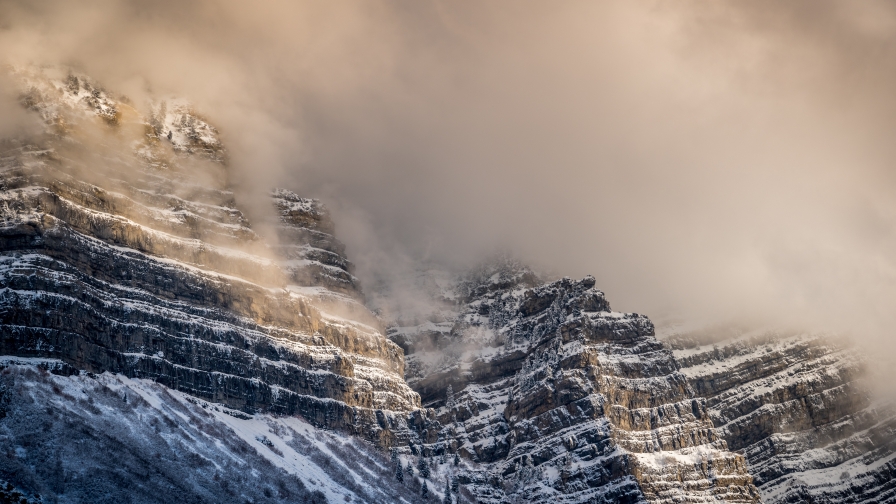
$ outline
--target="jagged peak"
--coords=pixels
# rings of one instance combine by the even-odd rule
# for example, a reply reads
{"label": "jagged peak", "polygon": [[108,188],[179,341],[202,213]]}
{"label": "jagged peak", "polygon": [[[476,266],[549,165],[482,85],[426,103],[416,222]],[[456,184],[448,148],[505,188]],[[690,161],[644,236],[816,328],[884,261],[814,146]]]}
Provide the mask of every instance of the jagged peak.
{"label": "jagged peak", "polygon": [[457,290],[461,298],[468,301],[496,292],[521,288],[531,288],[542,284],[543,280],[532,268],[517,258],[507,253],[500,253],[481,263],[462,276],[458,283]]}
{"label": "jagged peak", "polygon": [[323,203],[317,199],[303,197],[292,191],[284,188],[274,188],[270,193],[276,204],[282,213],[295,212],[300,212],[311,215],[329,215],[329,211]]}
{"label": "jagged peak", "polygon": [[529,316],[541,312],[557,300],[562,300],[565,306],[587,312],[607,312],[611,311],[610,305],[602,291],[594,288],[595,278],[589,275],[577,281],[567,277],[526,290],[519,296],[520,300],[519,312],[524,316]]}
{"label": "jagged peak", "polygon": [[166,99],[150,102],[150,114],[147,121],[148,129],[148,136],[156,140],[167,140],[176,152],[197,153],[216,161],[224,162],[225,149],[219,138],[218,130],[204,118],[196,112],[192,104],[188,100],[170,97]]}
{"label": "jagged peak", "polygon": [[167,144],[175,153],[198,156],[222,164],[226,164],[226,151],[219,137],[217,128],[199,114],[189,100],[177,97],[153,98],[146,104],[143,111],[126,96],[111,92],[90,76],[65,66],[9,66],[9,73],[19,81],[22,87],[20,101],[24,107],[39,114],[46,127],[46,133],[57,136],[69,137],[81,122],[92,117],[100,118],[108,127],[116,128],[125,123],[143,125],[146,136],[134,146],[135,153],[154,163],[165,157],[158,149],[159,145]]}
{"label": "jagged peak", "polygon": [[280,223],[292,227],[301,228],[331,235],[335,234],[335,226],[331,218],[329,210],[320,200],[302,197],[292,191],[281,188],[275,188],[271,193]]}
{"label": "jagged peak", "polygon": [[122,105],[128,105],[129,101],[126,97],[113,95],[88,76],[65,67],[11,66],[11,73],[21,81],[25,89],[21,96],[21,102],[26,108],[38,112],[49,126],[60,126],[60,122],[65,120],[62,108],[97,116],[110,125],[115,125],[119,123]]}

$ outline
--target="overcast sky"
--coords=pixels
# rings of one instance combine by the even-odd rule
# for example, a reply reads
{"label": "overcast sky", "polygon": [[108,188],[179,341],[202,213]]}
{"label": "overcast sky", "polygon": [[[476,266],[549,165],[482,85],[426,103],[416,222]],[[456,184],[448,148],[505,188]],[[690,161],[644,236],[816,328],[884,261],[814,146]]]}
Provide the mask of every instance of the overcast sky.
{"label": "overcast sky", "polygon": [[150,94],[186,96],[220,129],[231,154],[232,181],[242,204],[257,217],[268,209],[263,193],[276,184],[325,201],[333,209],[339,233],[364,280],[381,271],[403,271],[407,260],[464,263],[502,248],[557,274],[578,277],[592,273],[617,310],[718,319],[744,317],[853,331],[872,344],[891,350],[896,312],[896,5],[891,2],[765,1],[719,2],[650,1],[560,2],[492,1],[196,1],[0,1],[0,57],[5,61],[72,65],[137,101]]}

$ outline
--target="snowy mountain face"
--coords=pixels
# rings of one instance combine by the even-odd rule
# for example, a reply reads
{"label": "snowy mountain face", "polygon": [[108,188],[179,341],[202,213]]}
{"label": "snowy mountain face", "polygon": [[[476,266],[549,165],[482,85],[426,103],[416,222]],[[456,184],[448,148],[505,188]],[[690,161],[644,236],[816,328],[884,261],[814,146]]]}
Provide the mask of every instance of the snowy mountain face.
{"label": "snowy mountain face", "polygon": [[685,375],[696,392],[706,399],[710,416],[719,433],[732,448],[744,453],[756,482],[767,502],[799,503],[896,502],[896,406],[876,400],[871,392],[868,359],[856,350],[825,335],[725,329],[703,330],[683,330],[672,327],[665,330],[663,339],[671,345]]}
{"label": "snowy mountain face", "polygon": [[[467,476],[479,500],[487,502],[556,500],[566,502],[671,501],[692,502],[745,499],[774,503],[896,502],[896,404],[875,399],[870,387],[869,362],[860,352],[830,335],[719,328],[689,329],[666,324],[656,339],[652,324],[642,316],[613,313],[601,292],[593,290],[593,280],[543,282],[521,264],[501,259],[486,268],[460,278],[437,293],[438,319],[415,324],[396,323],[386,332],[408,352],[406,379],[458,438],[458,451],[484,464]],[[594,447],[612,446],[628,460],[616,464],[616,480],[593,480],[594,465],[606,464],[606,449],[583,456],[583,438]],[[608,492],[624,487],[622,475],[636,483],[628,495]],[[602,318],[614,321],[601,332],[593,329]],[[733,480],[728,493],[712,486],[720,486]],[[718,470],[728,459],[728,473]],[[615,474],[604,465],[603,474]],[[596,358],[587,361],[588,349]],[[694,408],[687,414],[687,399]]]}
{"label": "snowy mountain face", "polygon": [[[896,410],[872,401],[862,383],[866,367],[861,355],[816,336],[665,332],[658,338],[647,316],[614,312],[593,278],[546,281],[521,263],[502,256],[462,275],[428,269],[416,279],[423,294],[412,309],[371,313],[325,205],[282,188],[270,191],[270,221],[253,227],[228,186],[228,154],[215,128],[184,100],[162,98],[141,108],[101,88],[88,77],[53,68],[16,68],[22,100],[43,131],[0,142],[0,445],[0,499],[34,502],[559,502],[893,502]],[[373,292],[374,305],[389,304],[389,293]]]}
{"label": "snowy mountain face", "polygon": [[[331,315],[315,305],[323,295],[356,311],[363,309],[341,244],[332,237],[333,228],[322,205],[282,190],[273,193],[272,210],[279,209],[280,231],[278,247],[269,246],[257,235],[227,189],[225,153],[209,124],[185,108],[168,107],[166,117],[145,116],[81,76],[54,76],[52,70],[22,70],[23,104],[39,116],[46,131],[37,137],[7,140],[0,155],[2,226],[0,230],[0,322],[3,354],[58,359],[75,368],[96,373],[108,371],[136,378],[149,378],[167,386],[245,412],[260,410],[302,415],[322,426],[343,428],[377,441],[403,435],[404,414],[417,408],[420,399],[403,381],[403,354],[376,327]],[[396,427],[384,428],[393,418],[377,421],[376,410],[399,412]]]}
{"label": "snowy mountain face", "polygon": [[[389,456],[368,443],[339,433],[319,429],[297,416],[250,415],[173,390],[149,379],[130,379],[121,374],[80,374],[61,361],[31,358],[4,358],[0,383],[3,399],[0,414],[0,437],[5,454],[0,459],[0,473],[7,483],[16,482],[6,496],[0,487],[0,502],[30,502],[151,503],[193,502],[224,503],[377,503],[414,502],[420,488],[393,481]],[[9,494],[19,494],[14,501]]]}
{"label": "snowy mountain face", "polygon": [[613,312],[592,278],[541,283],[533,272],[512,261],[501,260],[462,279],[455,287],[458,300],[456,316],[442,323],[390,328],[388,335],[408,349],[407,380],[421,395],[424,405],[435,408],[449,447],[478,465],[460,476],[475,502],[759,502],[759,496],[742,456],[730,451],[712,425],[705,403],[694,392],[679,369],[671,350],[654,338],[652,323],[643,315]]}
{"label": "snowy mountain face", "polygon": [[346,296],[356,299],[362,298],[357,279],[352,275],[353,265],[346,257],[344,245],[334,237],[335,229],[327,209],[319,201],[301,197],[285,189],[277,189],[271,193],[279,216],[279,239],[276,248],[280,256],[286,259],[282,263],[299,291],[303,285],[311,293],[316,294],[319,299],[341,300]]}

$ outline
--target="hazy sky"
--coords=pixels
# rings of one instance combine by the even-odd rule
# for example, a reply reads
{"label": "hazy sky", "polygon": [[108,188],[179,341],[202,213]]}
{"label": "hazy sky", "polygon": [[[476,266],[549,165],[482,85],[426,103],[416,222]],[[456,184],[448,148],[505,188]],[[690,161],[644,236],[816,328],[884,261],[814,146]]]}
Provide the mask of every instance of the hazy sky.
{"label": "hazy sky", "polygon": [[219,127],[232,155],[233,180],[242,203],[257,215],[268,208],[260,193],[278,183],[328,202],[363,281],[377,271],[400,270],[398,258],[464,262],[502,247],[560,275],[594,274],[615,308],[653,315],[668,312],[715,318],[738,316],[806,322],[833,329],[849,328],[890,350],[896,307],[896,3],[880,1],[583,2],[469,1],[104,1],[0,1],[0,58],[11,62],[69,63],[138,101],[146,93],[186,95]]}

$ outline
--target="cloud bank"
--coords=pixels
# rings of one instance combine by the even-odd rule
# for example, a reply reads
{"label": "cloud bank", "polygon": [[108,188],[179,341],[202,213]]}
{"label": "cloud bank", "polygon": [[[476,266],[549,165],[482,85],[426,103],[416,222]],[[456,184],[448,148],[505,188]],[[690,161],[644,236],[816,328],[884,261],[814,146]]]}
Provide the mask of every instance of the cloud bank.
{"label": "cloud bank", "polygon": [[[744,318],[851,331],[874,348],[894,349],[896,310],[896,157],[896,10],[891,2],[757,1],[735,3],[663,2],[284,1],[94,1],[0,1],[0,56],[5,62],[68,63],[136,100],[151,93],[185,95],[219,128],[231,154],[231,180],[242,203],[261,216],[268,187],[284,185],[328,203],[364,281],[388,271],[400,274],[421,260],[462,265],[500,247],[561,275],[594,274],[616,309],[710,319]],[[0,132],[17,124],[6,117]]]}

